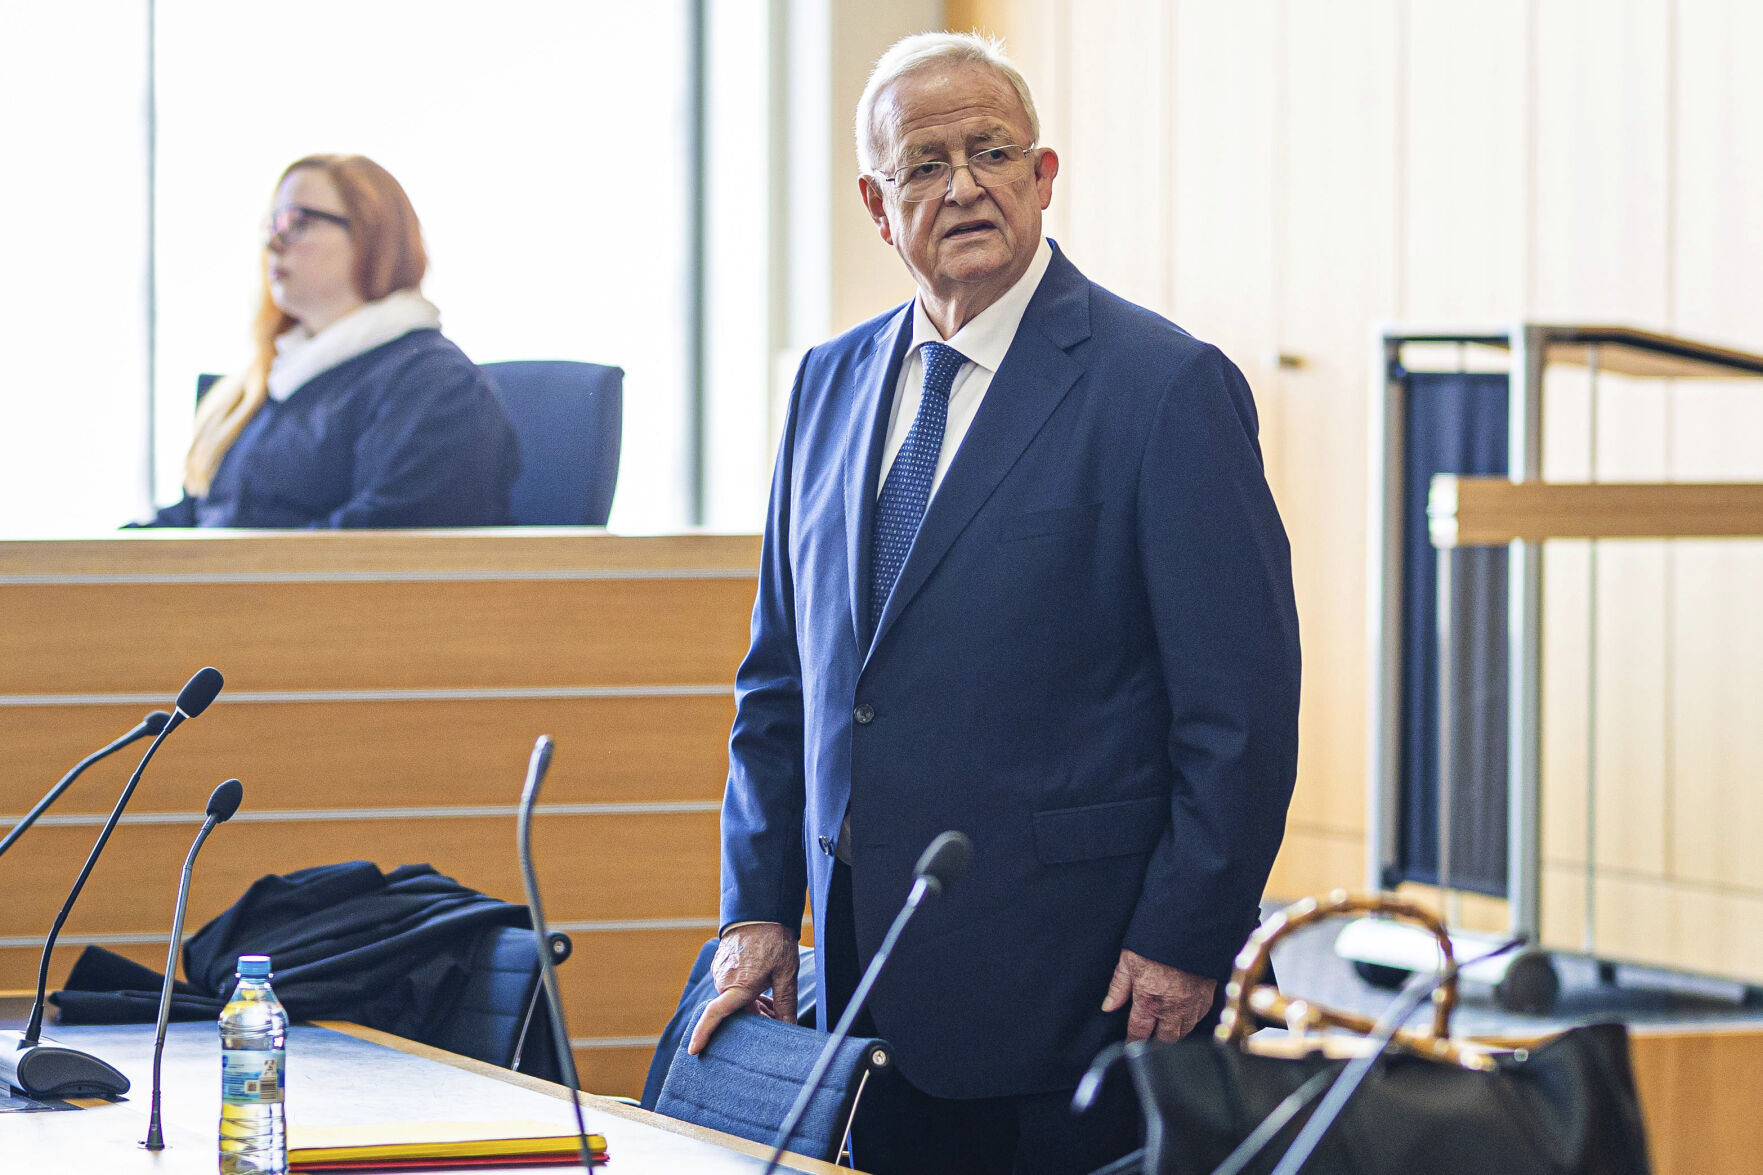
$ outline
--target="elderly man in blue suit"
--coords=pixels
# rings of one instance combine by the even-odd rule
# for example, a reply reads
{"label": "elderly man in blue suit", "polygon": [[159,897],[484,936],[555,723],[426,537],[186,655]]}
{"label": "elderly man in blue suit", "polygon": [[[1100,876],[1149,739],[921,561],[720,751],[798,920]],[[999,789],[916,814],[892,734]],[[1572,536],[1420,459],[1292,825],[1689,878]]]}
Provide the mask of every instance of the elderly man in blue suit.
{"label": "elderly man in blue suit", "polygon": [[[776,465],[748,654],[740,669],[723,821],[722,939],[713,969],[720,994],[693,1032],[696,1051],[729,1012],[751,1005],[791,1019],[801,910],[808,897],[830,1022],[906,896],[915,857],[939,831],[961,829],[976,845],[970,872],[905,935],[866,1012],[895,1047],[900,1075],[859,1118],[855,1161],[881,1172],[1084,1172],[1137,1144],[1130,1105],[1075,1124],[1062,1106],[1095,1052],[1115,1039],[1179,1039],[1214,1014],[1217,993],[1249,931],[1280,840],[1295,771],[1299,654],[1287,541],[1263,473],[1251,390],[1218,349],[1088,281],[1041,232],[1060,160],[1042,145],[1030,90],[996,45],[977,37],[930,33],[900,41],[878,63],[856,112],[860,197],[918,285],[916,299],[808,352],[797,375]],[[1120,184],[1144,182],[1129,157],[1099,161]]]}

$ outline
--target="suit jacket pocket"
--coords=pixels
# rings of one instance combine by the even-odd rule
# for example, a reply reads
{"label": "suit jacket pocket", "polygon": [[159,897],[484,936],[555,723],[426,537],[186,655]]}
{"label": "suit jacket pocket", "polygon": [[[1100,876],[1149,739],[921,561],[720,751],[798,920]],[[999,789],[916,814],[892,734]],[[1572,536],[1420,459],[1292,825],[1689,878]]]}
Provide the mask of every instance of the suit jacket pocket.
{"label": "suit jacket pocket", "polygon": [[1088,504],[1014,514],[1004,517],[1000,539],[1006,542],[1094,530],[1099,522],[1102,506],[1101,501]]}
{"label": "suit jacket pocket", "polygon": [[1168,798],[1155,796],[1123,801],[1037,812],[1033,817],[1035,851],[1039,862],[1050,865],[1147,853],[1154,848],[1168,824]]}

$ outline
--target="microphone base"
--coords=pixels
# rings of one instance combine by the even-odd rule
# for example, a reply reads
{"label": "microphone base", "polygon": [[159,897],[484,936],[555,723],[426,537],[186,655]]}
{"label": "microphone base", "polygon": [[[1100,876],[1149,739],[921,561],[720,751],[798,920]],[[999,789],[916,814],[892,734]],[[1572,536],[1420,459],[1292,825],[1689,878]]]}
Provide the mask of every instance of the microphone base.
{"label": "microphone base", "polygon": [[53,1098],[91,1097],[119,1098],[130,1089],[130,1081],[125,1075],[97,1057],[41,1038],[36,1044],[25,1044],[21,1031],[0,1031],[0,1082],[30,1097]]}

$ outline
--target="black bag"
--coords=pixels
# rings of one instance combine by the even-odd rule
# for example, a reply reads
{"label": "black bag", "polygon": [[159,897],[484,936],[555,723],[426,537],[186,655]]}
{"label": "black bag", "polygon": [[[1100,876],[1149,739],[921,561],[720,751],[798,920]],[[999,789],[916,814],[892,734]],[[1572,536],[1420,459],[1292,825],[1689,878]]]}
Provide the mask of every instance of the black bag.
{"label": "black bag", "polygon": [[[1495,1051],[1448,1040],[1448,1017],[1455,1000],[1455,976],[1449,975],[1437,994],[1434,1032],[1399,1032],[1400,1047],[1380,1056],[1301,1169],[1313,1175],[1649,1175],[1644,1129],[1630,1063],[1626,1029],[1618,1023],[1575,1028],[1528,1050]],[[1273,1171],[1348,1060],[1318,1045],[1341,1037],[1303,1036],[1263,1044],[1247,1040],[1251,1009],[1308,1026],[1369,1028],[1363,1018],[1303,1004],[1254,985],[1273,941],[1293,928],[1336,914],[1371,910],[1420,921],[1435,932],[1450,967],[1449,942],[1442,927],[1424,910],[1388,899],[1342,899],[1321,906],[1308,900],[1271,919],[1245,948],[1231,981],[1230,1004],[1215,1037],[1165,1044],[1138,1042],[1099,1058],[1091,1077],[1122,1058],[1131,1074],[1146,1120],[1146,1144],[1139,1167],[1118,1166],[1157,1175],[1212,1175],[1262,1123],[1284,1107],[1290,1118],[1239,1171],[1261,1175]]]}

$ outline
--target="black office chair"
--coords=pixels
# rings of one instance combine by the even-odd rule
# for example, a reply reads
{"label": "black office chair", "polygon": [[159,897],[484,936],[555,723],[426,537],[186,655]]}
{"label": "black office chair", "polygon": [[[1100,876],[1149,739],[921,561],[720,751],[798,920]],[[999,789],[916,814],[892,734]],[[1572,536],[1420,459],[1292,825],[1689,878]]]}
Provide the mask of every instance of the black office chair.
{"label": "black office chair", "polygon": [[[496,927],[482,934],[470,961],[469,975],[448,1019],[420,1036],[424,1044],[559,1083],[562,1078],[540,981],[540,964],[534,949],[532,930],[514,927]],[[573,950],[569,937],[555,931],[549,937],[554,965],[564,962]]]}
{"label": "black office chair", "polygon": [[481,369],[495,388],[516,435],[522,469],[511,490],[511,511],[515,525],[605,525],[615,492],[622,440],[622,368],[570,361],[515,361],[484,364]]}
{"label": "black office chair", "polygon": [[[654,1109],[661,1113],[770,1146],[829,1038],[817,1030],[742,1011],[724,1021],[702,1053],[694,1056],[686,1052],[687,1039],[680,1041]],[[841,1156],[859,1100],[870,1076],[891,1068],[891,1047],[878,1038],[850,1038],[842,1043],[821,1085],[785,1147],[792,1152],[833,1163]]]}

